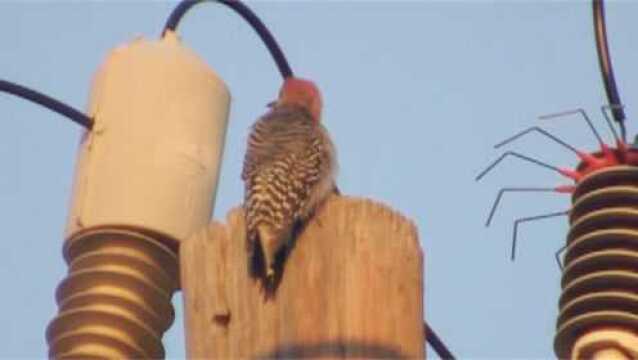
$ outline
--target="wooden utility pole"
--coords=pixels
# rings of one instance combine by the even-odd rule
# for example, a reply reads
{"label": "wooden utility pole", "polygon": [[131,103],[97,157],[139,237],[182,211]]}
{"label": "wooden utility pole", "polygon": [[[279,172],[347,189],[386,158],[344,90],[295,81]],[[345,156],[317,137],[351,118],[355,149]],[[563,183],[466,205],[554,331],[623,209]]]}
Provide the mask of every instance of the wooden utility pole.
{"label": "wooden utility pole", "polygon": [[180,256],[182,289],[184,297],[187,351],[188,358],[288,358],[311,357],[336,358],[425,358],[423,324],[423,259],[415,224],[387,207],[369,200],[334,196],[328,200],[301,234],[286,261],[281,282],[273,298],[265,299],[258,283],[249,277],[245,241],[245,228],[241,209],[232,210],[227,216],[227,224],[213,223],[209,228],[181,244]]}

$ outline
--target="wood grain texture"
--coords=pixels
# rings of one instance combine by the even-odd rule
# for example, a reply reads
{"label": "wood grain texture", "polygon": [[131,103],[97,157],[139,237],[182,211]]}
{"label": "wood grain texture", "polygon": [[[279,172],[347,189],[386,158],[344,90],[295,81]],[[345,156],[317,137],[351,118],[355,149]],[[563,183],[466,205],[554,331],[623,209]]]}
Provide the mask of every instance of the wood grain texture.
{"label": "wood grain texture", "polygon": [[232,210],[227,217],[227,224],[214,223],[207,229],[181,245],[180,262],[186,322],[187,353],[190,358],[423,358],[425,354],[423,326],[423,258],[414,224],[387,207],[369,200],[334,196],[329,199],[300,235],[286,262],[281,282],[273,298],[265,300],[258,282],[249,277],[245,244],[244,222],[241,209]]}

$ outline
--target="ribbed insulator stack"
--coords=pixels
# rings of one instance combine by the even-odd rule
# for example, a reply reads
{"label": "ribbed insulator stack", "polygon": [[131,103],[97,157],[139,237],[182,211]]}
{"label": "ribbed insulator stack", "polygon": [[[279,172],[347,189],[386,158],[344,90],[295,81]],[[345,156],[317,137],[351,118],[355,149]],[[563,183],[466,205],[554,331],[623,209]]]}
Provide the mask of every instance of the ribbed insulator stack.
{"label": "ribbed insulator stack", "polygon": [[95,229],[80,233],[65,241],[64,255],[69,267],[68,275],[57,288],[56,298],[60,311],[47,328],[46,337],[50,346],[49,357],[58,359],[71,358],[164,358],[164,349],[160,338],[174,320],[174,312],[171,302],[172,295],[179,288],[178,259],[176,252],[161,243],[156,236],[150,237],[134,230],[113,229]]}
{"label": "ribbed insulator stack", "polygon": [[638,166],[615,166],[602,169],[588,175],[578,185],[573,195],[573,205],[570,215],[570,229],[568,235],[561,286],[562,292],[559,303],[560,312],[557,323],[557,331],[554,345],[556,353],[560,358],[568,358],[575,343],[580,337],[592,331],[612,328],[632,332],[638,331]]}

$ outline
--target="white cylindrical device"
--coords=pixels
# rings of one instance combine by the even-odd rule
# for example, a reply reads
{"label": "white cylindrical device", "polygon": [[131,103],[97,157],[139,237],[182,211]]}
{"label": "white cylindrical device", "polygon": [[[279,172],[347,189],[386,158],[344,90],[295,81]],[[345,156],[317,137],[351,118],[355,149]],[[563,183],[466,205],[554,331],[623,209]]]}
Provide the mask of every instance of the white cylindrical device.
{"label": "white cylindrical device", "polygon": [[113,50],[95,76],[88,113],[94,120],[94,128],[83,138],[77,165],[72,198],[66,231],[67,239],[83,229],[108,226],[141,228],[167,236],[178,241],[187,238],[195,231],[207,225],[211,217],[222,154],[229,110],[230,96],[225,84],[194,52],[182,46],[174,33],[169,32],[159,41],[137,40]]}

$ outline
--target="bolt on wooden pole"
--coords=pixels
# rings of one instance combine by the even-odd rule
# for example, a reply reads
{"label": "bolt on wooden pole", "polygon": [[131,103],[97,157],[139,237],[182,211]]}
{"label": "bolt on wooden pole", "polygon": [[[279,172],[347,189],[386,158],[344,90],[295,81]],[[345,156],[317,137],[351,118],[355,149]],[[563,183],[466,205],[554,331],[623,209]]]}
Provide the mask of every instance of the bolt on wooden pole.
{"label": "bolt on wooden pole", "polygon": [[300,235],[286,261],[282,279],[273,298],[265,300],[258,283],[249,277],[245,243],[245,227],[241,208],[228,213],[226,224],[214,223],[206,230],[182,243],[180,254],[182,290],[184,298],[187,353],[188,358],[288,358],[311,357],[334,358],[425,358],[423,320],[423,259],[415,224],[387,207],[369,200],[335,196],[330,198]]}

